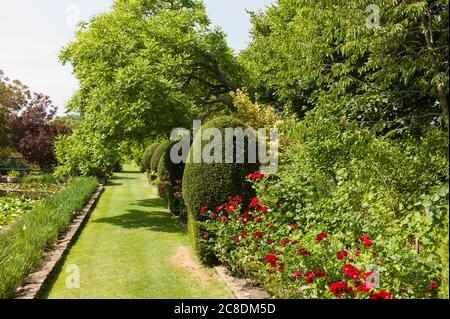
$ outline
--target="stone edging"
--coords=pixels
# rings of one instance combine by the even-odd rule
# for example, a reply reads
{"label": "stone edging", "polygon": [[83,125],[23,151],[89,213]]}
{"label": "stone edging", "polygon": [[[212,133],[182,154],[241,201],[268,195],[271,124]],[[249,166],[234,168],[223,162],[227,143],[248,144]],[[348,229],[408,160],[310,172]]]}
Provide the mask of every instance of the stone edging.
{"label": "stone edging", "polygon": [[81,227],[91,212],[93,207],[97,201],[103,189],[103,185],[99,185],[79,214],[76,215],[66,231],[60,234],[56,244],[48,251],[44,252],[42,259],[42,265],[36,270],[31,273],[25,280],[23,285],[16,290],[16,296],[12,299],[36,299],[41,290],[45,285],[50,275],[64,255],[71,244],[81,230]]}
{"label": "stone edging", "polygon": [[220,266],[214,268],[217,274],[225,283],[235,296],[238,299],[269,299],[271,296],[263,289],[256,286],[248,279],[241,279],[230,276],[228,270],[224,267]]}

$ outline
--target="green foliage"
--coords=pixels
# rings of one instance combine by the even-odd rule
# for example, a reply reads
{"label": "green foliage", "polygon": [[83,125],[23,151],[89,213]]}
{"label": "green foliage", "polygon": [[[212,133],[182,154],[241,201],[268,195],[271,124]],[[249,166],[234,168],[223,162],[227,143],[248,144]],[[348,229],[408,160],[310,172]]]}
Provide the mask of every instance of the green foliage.
{"label": "green foliage", "polygon": [[169,142],[165,141],[167,142],[162,142],[155,150],[151,159],[150,166],[150,170],[154,172],[157,172],[160,161],[162,157],[166,151],[170,144],[170,142]]}
{"label": "green foliage", "polygon": [[33,201],[24,198],[13,196],[7,197],[0,197],[0,230],[5,226],[9,224],[18,218],[22,216],[28,212],[33,208]]}
{"label": "green foliage", "polygon": [[67,136],[60,136],[56,143],[56,153],[57,159],[60,165],[55,171],[55,175],[59,177],[74,176],[86,176],[107,177],[113,170],[117,162],[120,161],[120,153],[116,144],[116,148],[109,148],[104,145],[108,145],[103,136],[95,132],[91,132],[83,128],[75,130],[73,135]]}
{"label": "green foliage", "polygon": [[[232,101],[229,93],[242,84],[243,71],[226,42],[224,32],[218,28],[212,28],[202,1],[198,0],[153,1],[141,0],[130,1],[116,0],[111,11],[92,17],[76,34],[76,39],[61,51],[60,58],[63,63],[70,63],[80,84],[80,88],[68,105],[69,111],[78,113],[83,117],[77,126],[90,134],[98,134],[102,141],[101,145],[94,145],[82,136],[85,132],[77,129],[74,133],[74,139],[80,140],[79,144],[92,152],[113,152],[121,142],[143,142],[146,138],[166,135],[175,127],[187,127],[194,116],[205,113],[213,107],[209,99]],[[76,174],[79,170],[71,167],[85,164],[65,164],[71,161],[79,161],[84,158],[63,159],[64,173]],[[92,169],[104,170],[104,163],[94,158]]]}
{"label": "green foliage", "polygon": [[40,203],[31,211],[16,221],[7,231],[0,233],[0,298],[6,298],[11,297],[29,273],[41,260],[42,254],[47,247],[57,240],[59,233],[64,230],[73,218],[75,213],[80,211],[87,199],[91,196],[97,185],[97,180],[94,178],[74,178],[69,181],[67,187]]}
{"label": "green foliage", "polygon": [[318,1],[300,0],[280,0],[264,12],[253,14],[252,44],[241,55],[241,60],[246,66],[252,76],[251,86],[261,99],[280,108],[291,108],[303,117],[308,110],[319,108],[330,115],[379,127],[383,130],[406,128],[412,130],[433,120],[445,122],[448,115],[448,6],[445,0],[432,1],[420,0],[402,2],[392,1],[371,1],[372,8],[379,7],[380,27],[368,27],[366,20],[370,22],[375,13],[364,0],[322,0]]}
{"label": "green foliage", "polygon": [[9,177],[20,177],[20,173],[19,171],[11,170],[13,171],[8,171],[7,174]]}
{"label": "green foliage", "polygon": [[177,180],[182,180],[184,172],[185,164],[184,162],[178,163],[174,163],[171,159],[170,155],[172,148],[177,142],[172,142],[168,147],[162,157],[162,161],[163,161],[161,169],[161,172],[159,168],[158,169],[158,174],[160,179],[162,178],[162,174],[165,170],[168,174],[172,185],[176,185],[177,184]]}
{"label": "green foliage", "polygon": [[151,162],[153,155],[160,144],[159,143],[155,143],[151,145],[145,150],[145,151],[142,162],[143,165],[146,170],[149,171],[151,170]]}
{"label": "green foliage", "polygon": [[[191,160],[186,164],[183,180],[183,196],[188,209],[188,223],[190,234],[192,238],[197,238],[196,222],[202,207],[212,208],[227,200],[228,196],[248,194],[251,190],[250,185],[246,182],[245,177],[259,169],[259,165],[247,162],[243,164],[235,163],[229,164],[225,163],[225,145],[223,145],[222,156],[223,154],[222,163],[215,163],[211,164],[203,163],[195,163]],[[245,127],[241,121],[231,117],[219,117],[208,122],[203,126],[202,131],[211,128],[216,128],[220,130],[223,137],[225,128]],[[194,142],[201,144],[201,151],[208,143],[208,141],[201,141],[202,136],[196,136]],[[204,262],[208,262],[208,253],[197,247],[200,253],[200,257]],[[192,159],[192,147],[189,158]],[[244,159],[248,160],[247,153]]]}
{"label": "green foliage", "polygon": [[185,164],[184,162],[178,163],[173,162],[170,155],[172,148],[177,142],[170,143],[160,160],[158,168],[158,175],[160,192],[168,203],[171,213],[176,216],[180,216],[183,218],[187,218],[186,209],[183,198],[182,191],[182,181],[184,172]]}

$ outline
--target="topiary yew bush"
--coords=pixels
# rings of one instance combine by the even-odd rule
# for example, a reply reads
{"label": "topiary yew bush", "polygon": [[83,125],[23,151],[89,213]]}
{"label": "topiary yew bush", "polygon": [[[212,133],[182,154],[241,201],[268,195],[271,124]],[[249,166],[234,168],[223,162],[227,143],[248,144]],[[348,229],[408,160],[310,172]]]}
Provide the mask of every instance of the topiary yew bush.
{"label": "topiary yew bush", "polygon": [[185,162],[186,158],[180,163],[174,163],[171,158],[170,154],[173,146],[178,143],[177,141],[170,143],[160,160],[158,168],[158,177],[161,182],[166,184],[169,186],[164,193],[164,198],[168,201],[170,212],[176,216],[182,216],[184,219],[186,216],[185,207],[184,202],[182,196],[182,190],[181,188],[183,175],[185,166]]}
{"label": "topiary yew bush", "polygon": [[182,180],[184,172],[185,166],[185,162],[178,163],[174,163],[171,159],[170,154],[173,146],[179,142],[177,141],[175,142],[171,142],[162,156],[158,168],[158,176],[161,180],[165,172],[168,174],[172,185],[175,185],[177,180]]}
{"label": "topiary yew bush", "polygon": [[152,158],[154,154],[154,153],[159,146],[161,144],[157,143],[154,143],[148,147],[144,153],[142,163],[145,169],[148,171],[151,169],[150,166]]}
{"label": "topiary yew bush", "polygon": [[151,159],[150,166],[150,170],[156,172],[158,171],[159,161],[160,163],[161,158],[166,151],[170,144],[171,143],[167,141],[162,143],[161,143],[155,150]]}
{"label": "topiary yew bush", "polygon": [[[242,164],[236,163],[229,164],[225,163],[215,163],[213,164],[188,162],[185,167],[183,181],[183,195],[188,211],[188,228],[195,247],[202,262],[208,264],[214,263],[215,258],[207,246],[203,246],[197,241],[198,225],[198,219],[201,208],[205,207],[213,209],[222,203],[227,201],[229,196],[237,195],[241,195],[245,198],[249,198],[252,191],[251,185],[245,180],[247,175],[256,171],[260,168],[258,163],[248,163],[247,150],[247,145],[245,155],[246,162]],[[201,129],[215,128],[219,129],[222,133],[223,140],[225,140],[225,128],[229,128],[246,127],[241,121],[232,117],[224,116],[212,120],[204,125]],[[202,141],[202,150],[209,142]],[[225,150],[223,145],[223,162],[225,162]],[[194,142],[195,144],[201,136],[196,136]],[[189,154],[189,158],[192,159],[192,154]]]}

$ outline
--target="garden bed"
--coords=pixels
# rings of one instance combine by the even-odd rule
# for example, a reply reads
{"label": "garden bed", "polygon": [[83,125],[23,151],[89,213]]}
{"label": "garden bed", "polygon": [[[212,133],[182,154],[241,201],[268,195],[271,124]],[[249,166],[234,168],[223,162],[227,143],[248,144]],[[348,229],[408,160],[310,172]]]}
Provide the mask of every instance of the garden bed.
{"label": "garden bed", "polygon": [[22,286],[17,289],[15,299],[36,299],[47,282],[51,274],[63,257],[65,253],[81,230],[82,226],[88,217],[96,203],[103,189],[103,185],[99,185],[93,194],[79,214],[75,216],[67,230],[61,233],[56,244],[43,255],[42,260],[43,260],[42,265],[29,275]]}
{"label": "garden bed", "polygon": [[95,178],[73,178],[67,183],[66,187],[60,190],[53,195],[43,200],[29,213],[20,218],[5,231],[0,233],[0,298],[8,298],[15,295],[15,291],[23,282],[27,277],[30,272],[40,266],[42,261],[42,255],[46,249],[56,242],[60,233],[66,229],[76,215],[84,206],[86,202],[91,196],[98,184]]}

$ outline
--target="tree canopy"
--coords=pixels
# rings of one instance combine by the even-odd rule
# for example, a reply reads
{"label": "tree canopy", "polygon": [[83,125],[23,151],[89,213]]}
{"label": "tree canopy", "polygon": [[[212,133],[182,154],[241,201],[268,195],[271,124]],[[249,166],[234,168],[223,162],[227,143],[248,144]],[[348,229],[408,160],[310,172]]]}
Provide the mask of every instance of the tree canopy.
{"label": "tree canopy", "polygon": [[354,0],[350,1],[322,0],[318,1],[298,0],[281,0],[264,12],[252,14],[253,29],[252,34],[253,40],[250,46],[241,56],[241,60],[252,74],[252,90],[260,95],[261,100],[283,108],[287,106],[303,117],[307,111],[320,107],[321,112],[343,120],[355,120],[368,124],[378,124],[384,129],[392,129],[440,120],[448,116],[448,9],[446,1],[372,1],[369,7],[366,1]]}

